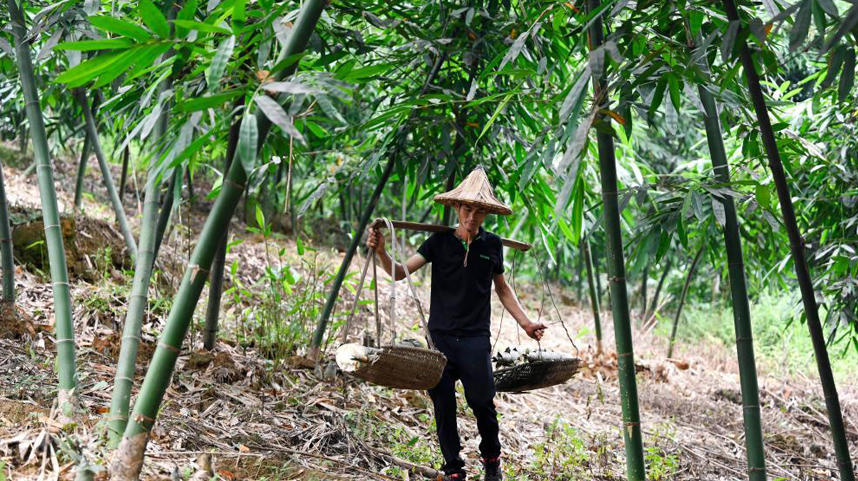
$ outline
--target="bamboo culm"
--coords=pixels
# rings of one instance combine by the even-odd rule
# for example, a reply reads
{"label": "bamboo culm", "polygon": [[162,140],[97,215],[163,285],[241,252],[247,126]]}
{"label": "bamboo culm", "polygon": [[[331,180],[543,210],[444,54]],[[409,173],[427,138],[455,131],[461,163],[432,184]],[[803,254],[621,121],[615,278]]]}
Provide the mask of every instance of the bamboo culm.
{"label": "bamboo culm", "polygon": [[78,95],[79,101],[85,117],[87,136],[90,140],[90,145],[95,154],[99,164],[105,186],[111,201],[116,219],[132,259],[136,258],[137,252],[136,244],[132,233],[127,221],[122,203],[115,188],[107,161],[99,141],[97,129],[93,114],[89,108],[87,98],[83,90],[79,90]]}
{"label": "bamboo culm", "polygon": [[[158,176],[159,165],[156,161],[156,156],[152,156],[147,174],[140,231],[138,256],[135,260],[135,270],[123,332],[108,420],[108,435],[110,447],[118,447],[127,426],[131,394],[140,341],[141,330],[147,307],[149,287],[155,259],[155,229],[160,205],[159,201],[160,183]],[[167,101],[154,127],[153,138],[159,142],[166,132],[169,122],[170,105]],[[172,85],[172,77],[168,77],[159,87],[159,93],[170,89]],[[127,161],[129,151],[126,147],[125,153]]]}
{"label": "bamboo culm", "polygon": [[84,181],[87,163],[90,152],[90,141],[88,135],[84,135],[84,140],[81,152],[76,179],[76,183],[74,200],[75,210],[79,211],[82,205],[83,195]]}
{"label": "bamboo culm", "polygon": [[[731,295],[743,405],[743,414],[748,465],[748,478],[752,481],[766,481],[766,471],[757,374],[753,344],[753,336],[750,311],[737,213],[732,197],[725,195],[723,203],[725,214],[725,227],[724,234],[729,270],[731,289]],[[704,120],[709,148],[716,179],[719,183],[730,185],[729,166],[725,149],[718,112],[713,95],[702,86],[698,86],[698,91],[704,107]]]}
{"label": "bamboo culm", "polygon": [[[228,239],[229,225],[227,224],[213,262],[209,286],[209,294],[203,338],[203,342],[205,350],[213,350],[217,337],[221,297],[223,290],[223,284],[225,265],[225,259]],[[230,128],[227,146],[225,169],[224,173],[228,172],[238,143],[241,122],[237,119]],[[234,110],[244,104],[244,97],[240,97],[234,104]]]}
{"label": "bamboo culm", "polygon": [[157,257],[161,245],[172,213],[176,184],[182,173],[181,166],[175,168],[161,204],[156,227],[153,263]]}
{"label": "bamboo culm", "polygon": [[130,153],[130,147],[126,146],[123,153],[122,166],[121,174],[120,179],[119,194],[120,202],[124,197],[128,172]]}
{"label": "bamboo culm", "polygon": [[58,399],[61,411],[67,416],[72,416],[77,404],[77,382],[74,335],[69,280],[52,169],[45,128],[38,95],[29,48],[24,39],[27,35],[24,16],[15,0],[7,0],[15,44],[18,66],[33,146],[39,187],[53,290],[59,386]]}
{"label": "bamboo culm", "polygon": [[[208,272],[225,228],[228,224],[244,191],[247,175],[241,163],[234,159],[197,242],[163,330],[121,442],[110,469],[112,478],[118,480],[135,480],[139,476],[148,439],[162,401],[167,389],[194,311],[208,276]],[[327,2],[326,0],[307,0],[302,7],[287,43],[282,52],[283,59],[303,51]],[[258,145],[263,145],[271,126],[270,122],[261,110],[256,113],[258,129]],[[273,76],[276,80],[292,74],[298,65],[294,64]]]}
{"label": "bamboo culm", "polygon": [[[760,82],[748,44],[744,40],[740,46],[740,57],[764,146],[780,204],[785,226],[790,242],[791,255],[800,290],[824,395],[841,481],[855,481],[854,470],[850,455],[838,394],[834,380],[817,306],[813,285],[804,251],[805,247],[797,222],[789,188]],[[739,15],[733,0],[723,0],[728,19],[732,21],[740,21]]]}
{"label": "bamboo culm", "polygon": [[[384,189],[396,163],[399,152],[404,147],[406,128],[409,124],[416,111],[412,112],[393,134],[394,145],[389,153],[387,165],[360,220],[357,230],[358,235],[353,236],[350,245],[342,262],[327,298],[319,321],[315,330],[309,355],[311,359],[318,360],[320,351],[328,321],[332,312],[348,268],[363,237],[363,232],[366,228],[383,190]],[[419,96],[423,96],[438,74],[447,54],[437,55],[435,63],[428,74]]]}
{"label": "bamboo culm", "polygon": [[600,311],[599,301],[593,274],[592,258],[589,246],[589,240],[585,237],[582,241],[582,254],[584,258],[584,262],[586,267],[586,271],[589,295],[590,299],[591,309],[594,319],[595,332],[597,341],[597,354],[602,354],[602,333]]}
{"label": "bamboo culm", "polygon": [[[607,263],[618,365],[618,379],[623,422],[622,428],[626,453],[627,477],[630,481],[645,481],[645,470],[634,357],[631,324],[625,270],[618,195],[618,186],[613,136],[599,130],[597,136],[605,231],[607,238]],[[603,20],[600,16],[589,29],[591,49],[598,49],[603,43]],[[607,108],[607,83],[603,78],[594,78],[594,100],[600,107]],[[588,11],[592,12],[600,7],[601,0],[588,0]],[[598,54],[605,53],[599,49]]]}
{"label": "bamboo culm", "polygon": [[672,260],[667,258],[666,264],[655,290],[649,309],[645,316],[645,323],[648,323],[650,319],[654,316],[657,310],[661,292],[663,286],[672,266]]}
{"label": "bamboo culm", "polygon": [[701,246],[697,251],[688,271],[680,296],[672,327],[667,355],[668,358],[672,358],[676,334],[690,284],[696,270],[699,261],[704,250],[704,246]]}
{"label": "bamboo culm", "polygon": [[2,302],[14,305],[15,299],[14,257],[9,217],[9,205],[7,199],[5,188],[5,182],[2,171],[2,165],[0,165],[0,267],[2,267]]}

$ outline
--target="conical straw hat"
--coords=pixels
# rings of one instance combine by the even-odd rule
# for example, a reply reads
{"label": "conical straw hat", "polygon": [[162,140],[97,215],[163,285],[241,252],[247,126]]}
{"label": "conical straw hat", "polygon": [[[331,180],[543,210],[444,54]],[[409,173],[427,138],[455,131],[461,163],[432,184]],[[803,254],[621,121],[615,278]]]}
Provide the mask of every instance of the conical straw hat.
{"label": "conical straw hat", "polygon": [[452,190],[443,194],[439,194],[434,197],[435,202],[445,205],[453,207],[461,203],[470,204],[485,209],[490,213],[501,215],[508,215],[512,214],[511,208],[496,198],[482,166],[477,166],[459,186]]}

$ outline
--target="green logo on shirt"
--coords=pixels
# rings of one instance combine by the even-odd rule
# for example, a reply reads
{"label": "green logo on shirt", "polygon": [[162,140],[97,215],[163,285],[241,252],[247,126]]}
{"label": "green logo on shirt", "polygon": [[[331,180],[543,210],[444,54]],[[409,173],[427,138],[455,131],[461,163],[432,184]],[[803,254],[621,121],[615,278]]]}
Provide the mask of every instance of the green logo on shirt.
{"label": "green logo on shirt", "polygon": [[491,259],[488,255],[482,254],[481,253],[480,257],[487,260],[491,260]]}

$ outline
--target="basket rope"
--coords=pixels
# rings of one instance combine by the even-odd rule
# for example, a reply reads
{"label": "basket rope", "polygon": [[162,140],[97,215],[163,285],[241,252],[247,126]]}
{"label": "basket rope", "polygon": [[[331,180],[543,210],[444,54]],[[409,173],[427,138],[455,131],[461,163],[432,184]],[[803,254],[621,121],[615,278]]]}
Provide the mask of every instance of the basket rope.
{"label": "basket rope", "polygon": [[[396,337],[395,324],[396,314],[395,309],[397,256],[401,261],[400,263],[404,272],[410,296],[415,302],[425,335],[431,349],[435,348],[430,336],[428,326],[422,306],[414,288],[407,265],[404,261],[404,255],[396,241],[395,229],[391,221],[387,218],[381,218],[390,230],[391,235],[392,265],[391,269],[392,275],[390,302],[391,334],[392,332],[391,344],[395,343]],[[377,272],[375,268],[375,254],[367,247],[366,257],[361,276],[353,303],[345,324],[341,333],[341,342],[346,343],[353,317],[356,312],[370,262],[374,263],[373,268],[376,317],[377,321],[378,337],[379,343],[381,338],[380,320],[378,316],[378,291]]]}

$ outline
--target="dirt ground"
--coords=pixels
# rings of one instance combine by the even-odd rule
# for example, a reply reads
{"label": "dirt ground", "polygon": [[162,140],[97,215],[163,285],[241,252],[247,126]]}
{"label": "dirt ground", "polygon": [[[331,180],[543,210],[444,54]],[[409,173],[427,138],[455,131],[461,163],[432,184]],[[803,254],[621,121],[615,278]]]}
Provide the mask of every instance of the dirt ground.
{"label": "dirt ground", "polygon": [[[378,388],[334,372],[318,375],[300,355],[279,361],[260,355],[253,346],[219,342],[214,354],[202,352],[200,331],[194,330],[186,343],[147,450],[144,479],[419,479],[417,472],[403,469],[404,461],[435,469],[440,461],[432,431],[431,404],[425,393]],[[106,479],[105,415],[109,406],[119,340],[130,278],[114,263],[100,275],[71,279],[82,410],[76,424],[63,426],[56,421],[52,299],[50,286],[36,267],[17,271],[18,305],[0,315],[0,479],[71,479],[84,459],[95,467],[96,479]],[[557,305],[545,308],[542,320],[550,326],[541,347],[579,355],[584,362],[580,373],[563,385],[522,394],[497,395],[507,480],[625,479],[620,406],[610,315],[603,315],[605,355],[596,356],[589,311],[552,286]],[[636,326],[634,334],[642,427],[650,479],[705,480],[744,479],[746,466],[739,381],[734,349],[716,344],[679,346],[674,360],[664,359],[665,340]],[[814,378],[760,372],[760,389],[768,471],[771,478],[791,480],[837,480],[821,389]],[[204,218],[205,203],[186,207],[166,241],[157,288],[167,292],[178,285],[195,233]],[[244,241],[232,248],[228,261],[239,260],[242,269],[226,281],[249,284],[264,273],[267,244],[236,221],[233,232]],[[105,224],[112,229],[112,213],[100,191],[97,172],[90,172],[86,184],[95,197],[85,199],[85,217],[77,216],[77,230]],[[139,387],[168,308],[154,306],[145,324],[136,380]],[[512,345],[535,346],[494,303],[493,338],[496,351]],[[858,383],[838,386],[854,460],[858,458]],[[460,429],[469,472],[478,480],[478,436],[473,418],[461,398]],[[10,199],[16,206],[38,206],[36,181],[4,167]],[[538,285],[520,281],[516,287],[527,313],[539,312],[544,292]],[[398,302],[399,331],[412,330],[419,319],[412,301]],[[342,256],[336,251],[320,249],[319,265],[330,270]],[[125,199],[130,223],[137,226],[138,206],[133,188]],[[350,338],[357,339],[372,306],[361,306]],[[58,186],[72,185],[73,168],[58,162]],[[427,308],[430,288],[425,274],[418,274],[418,296]],[[240,327],[230,323],[238,311],[224,307],[227,333]],[[387,299],[390,281],[379,281],[380,299]],[[294,253],[295,245],[281,237],[276,245]],[[70,206],[68,188],[59,193],[61,205]],[[345,291],[341,309],[345,309],[354,294]],[[196,316],[203,315],[205,292]],[[363,260],[357,258],[351,269],[357,271]],[[384,305],[381,314],[386,324],[389,314]]]}

